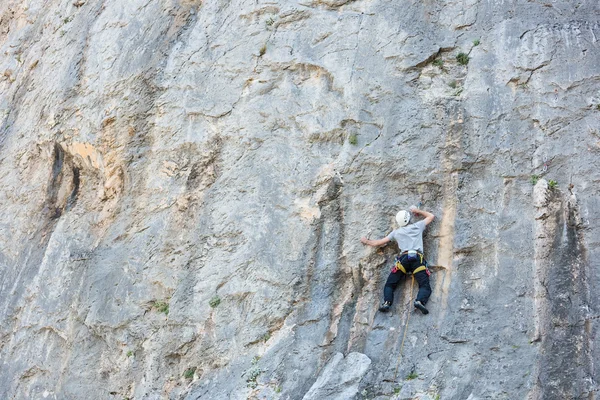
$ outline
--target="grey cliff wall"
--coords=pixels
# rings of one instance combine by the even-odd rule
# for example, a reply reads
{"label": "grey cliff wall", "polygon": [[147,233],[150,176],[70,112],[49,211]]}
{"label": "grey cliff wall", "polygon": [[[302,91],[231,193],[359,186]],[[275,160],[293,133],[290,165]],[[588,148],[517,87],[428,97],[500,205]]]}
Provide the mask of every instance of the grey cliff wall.
{"label": "grey cliff wall", "polygon": [[[5,0],[0,7],[0,398],[18,399],[594,399],[598,390],[598,335],[600,268],[600,171],[600,4],[590,0],[470,0],[454,1],[308,0],[294,1],[204,0]],[[415,312],[410,304],[416,292],[409,279],[398,289],[391,314],[377,313],[383,285],[397,249],[392,246],[377,250],[361,245],[360,236],[381,237],[392,229],[395,211],[418,203],[438,216],[425,235],[425,251],[433,270],[430,315]],[[460,52],[468,54],[468,64],[456,61]]]}

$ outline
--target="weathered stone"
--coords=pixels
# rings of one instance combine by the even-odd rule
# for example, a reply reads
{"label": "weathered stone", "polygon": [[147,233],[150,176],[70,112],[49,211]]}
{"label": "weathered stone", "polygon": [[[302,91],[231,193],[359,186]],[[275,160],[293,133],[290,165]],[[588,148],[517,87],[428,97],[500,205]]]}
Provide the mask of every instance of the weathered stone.
{"label": "weathered stone", "polygon": [[[598,389],[598,319],[599,261],[600,48],[600,5],[593,1],[402,1],[327,0],[279,1],[6,0],[0,3],[0,362],[0,398],[271,399],[333,398],[345,395],[358,398],[531,399],[591,398]],[[438,217],[425,233],[425,252],[433,271],[430,315],[414,313],[410,279],[400,285],[390,314],[377,313],[382,288],[396,252],[392,245],[376,251],[359,243],[360,236],[381,237],[392,229],[396,210],[420,203]],[[469,56],[466,65],[456,61],[460,52]],[[336,362],[351,373],[337,376]]]}
{"label": "weathered stone", "polygon": [[350,353],[345,359],[342,353],[336,353],[326,365],[314,384],[303,398],[303,400],[320,399],[353,399],[357,393],[359,384],[371,362],[369,358],[365,355],[360,353]]}

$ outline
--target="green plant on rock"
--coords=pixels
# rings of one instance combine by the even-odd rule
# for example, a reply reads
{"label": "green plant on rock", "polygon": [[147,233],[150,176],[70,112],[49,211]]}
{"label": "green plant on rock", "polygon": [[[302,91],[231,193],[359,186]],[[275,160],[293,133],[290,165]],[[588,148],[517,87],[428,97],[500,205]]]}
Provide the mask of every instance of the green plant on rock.
{"label": "green plant on rock", "polygon": [[215,308],[220,304],[221,300],[219,296],[213,296],[209,301],[209,305],[211,308]]}
{"label": "green plant on rock", "polygon": [[540,176],[535,174],[531,176],[530,180],[531,184],[535,186],[539,180]]}
{"label": "green plant on rock", "polygon": [[553,180],[549,180],[551,181],[548,181],[548,188],[552,190],[554,190],[557,186],[558,185],[557,181]]}
{"label": "green plant on rock", "polygon": [[130,351],[127,351],[126,356],[128,357],[132,357],[133,355],[134,354],[132,350],[128,350]]}
{"label": "green plant on rock", "polygon": [[247,370],[244,374],[246,377],[247,387],[254,389],[258,386],[257,378],[264,371],[257,365],[260,360],[260,356],[256,355],[251,361],[251,368]]}
{"label": "green plant on rock", "polygon": [[272,26],[274,24],[275,20],[273,17],[269,17],[265,22],[267,26]]}
{"label": "green plant on rock", "polygon": [[395,394],[399,394],[402,388],[402,386],[397,386],[399,387],[395,387],[393,390],[394,395]]}
{"label": "green plant on rock", "polygon": [[466,53],[460,52],[456,57],[457,62],[462,65],[467,65],[469,62],[469,57]]}
{"label": "green plant on rock", "polygon": [[167,316],[169,312],[169,303],[166,301],[156,301],[153,306],[158,312],[165,313]]}
{"label": "green plant on rock", "polygon": [[453,80],[449,82],[448,85],[450,88],[455,89],[457,88],[457,81],[455,80]]}
{"label": "green plant on rock", "polygon": [[476,39],[473,41],[473,45],[474,47],[479,45],[480,43],[480,39]]}
{"label": "green plant on rock", "polygon": [[268,332],[266,333],[265,334],[261,336],[261,341],[266,342],[271,338],[271,334]]}
{"label": "green plant on rock", "polygon": [[418,376],[418,375],[415,371],[411,371],[409,375],[406,378],[406,380],[412,380],[417,378]]}
{"label": "green plant on rock", "polygon": [[444,65],[443,60],[442,58],[436,58],[432,63],[433,65],[441,68]]}
{"label": "green plant on rock", "polygon": [[263,371],[258,367],[254,366],[247,372],[247,376],[246,383],[247,381],[247,386],[253,389],[257,387],[258,385],[257,379]]}
{"label": "green plant on rock", "polygon": [[196,370],[196,367],[191,367],[187,369],[186,369],[183,375],[185,379],[192,379]]}
{"label": "green plant on rock", "polygon": [[351,133],[348,138],[348,142],[353,145],[357,145],[358,143],[358,138],[356,133]]}
{"label": "green plant on rock", "polygon": [[259,50],[259,57],[261,57],[266,53],[267,49],[267,45],[265,44],[263,44],[261,48]]}

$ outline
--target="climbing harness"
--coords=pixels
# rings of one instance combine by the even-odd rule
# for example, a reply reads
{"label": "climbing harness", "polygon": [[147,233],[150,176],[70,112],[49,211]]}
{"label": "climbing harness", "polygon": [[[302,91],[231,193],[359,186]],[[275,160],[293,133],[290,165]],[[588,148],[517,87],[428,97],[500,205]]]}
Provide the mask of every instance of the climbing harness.
{"label": "climbing harness", "polygon": [[[396,256],[395,261],[395,265],[391,272],[396,273],[400,271],[407,275],[413,275],[417,273],[422,271],[426,271],[427,275],[430,276],[431,274],[424,262],[423,254],[415,250],[406,251],[402,252],[400,256]],[[403,255],[407,255],[409,260],[415,260],[418,256],[420,259],[420,266],[408,273],[406,269],[401,263],[400,258]]]}

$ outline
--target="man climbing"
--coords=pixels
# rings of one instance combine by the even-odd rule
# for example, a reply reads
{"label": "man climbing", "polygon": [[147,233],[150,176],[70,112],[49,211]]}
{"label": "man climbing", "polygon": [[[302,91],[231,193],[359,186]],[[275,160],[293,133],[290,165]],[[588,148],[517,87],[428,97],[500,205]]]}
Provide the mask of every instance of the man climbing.
{"label": "man climbing", "polygon": [[424,219],[409,225],[411,216],[408,211],[402,210],[397,213],[396,218],[399,228],[391,232],[388,236],[378,240],[371,240],[364,237],[360,239],[363,244],[375,247],[383,246],[392,241],[396,241],[401,253],[396,258],[395,266],[388,277],[384,289],[384,301],[379,310],[383,312],[388,312],[393,302],[394,291],[401,279],[406,274],[413,274],[419,286],[419,290],[414,305],[418,309],[424,314],[430,313],[425,306],[431,294],[431,289],[429,281],[430,272],[427,268],[423,253],[423,241],[422,234],[426,226],[430,224],[435,217],[432,213],[421,210],[414,206],[410,206],[410,210],[416,215],[422,215]]}

